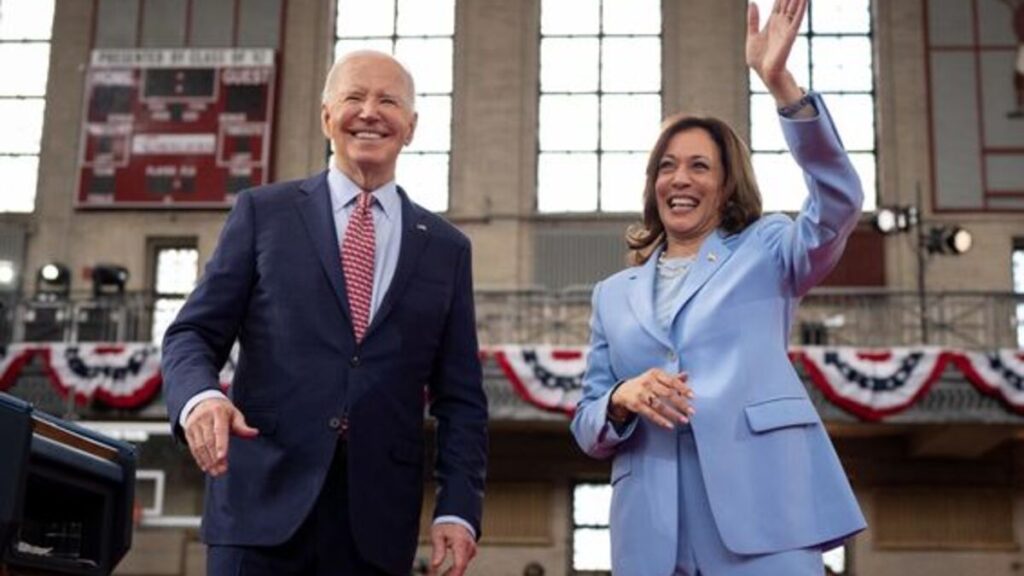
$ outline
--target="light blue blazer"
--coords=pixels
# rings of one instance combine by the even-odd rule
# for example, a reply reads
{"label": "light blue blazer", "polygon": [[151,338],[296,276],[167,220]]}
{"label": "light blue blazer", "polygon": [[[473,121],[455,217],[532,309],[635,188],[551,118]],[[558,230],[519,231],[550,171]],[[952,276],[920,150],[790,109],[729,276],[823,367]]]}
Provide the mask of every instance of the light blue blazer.
{"label": "light blue blazer", "polygon": [[829,548],[867,526],[820,418],[786,355],[788,337],[797,302],[834,267],[860,214],[863,191],[822,100],[816,96],[817,118],[781,121],[794,160],[803,168],[810,196],[795,220],[781,214],[765,216],[737,235],[711,234],[703,244],[687,279],[669,332],[657,323],[652,305],[658,252],[643,266],[626,269],[599,283],[594,289],[590,347],[583,392],[571,429],[582,450],[596,458],[613,457],[611,518],[612,560],[616,575],[659,575],[672,573],[677,556],[679,500],[677,434],[637,417],[619,436],[607,419],[607,405],[614,385],[652,368],[687,373],[695,394],[692,427],[714,520],[725,545],[736,554],[760,554],[807,547]]}

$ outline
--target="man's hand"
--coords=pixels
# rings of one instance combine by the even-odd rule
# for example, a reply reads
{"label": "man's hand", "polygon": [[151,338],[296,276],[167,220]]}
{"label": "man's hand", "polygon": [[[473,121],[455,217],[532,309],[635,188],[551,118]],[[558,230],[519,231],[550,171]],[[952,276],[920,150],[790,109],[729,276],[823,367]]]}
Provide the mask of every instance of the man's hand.
{"label": "man's hand", "polygon": [[234,434],[243,438],[252,438],[258,435],[258,430],[247,425],[241,412],[227,398],[211,398],[199,402],[188,416],[185,423],[185,435],[191,452],[199,468],[214,478],[227,471],[228,466],[227,459],[229,434]]}
{"label": "man's hand", "polygon": [[645,417],[660,426],[670,429],[677,423],[686,424],[695,411],[689,402],[693,397],[693,392],[687,383],[688,379],[687,374],[671,374],[659,369],[653,368],[640,375],[625,382],[617,388],[610,400],[609,416],[620,421],[626,420],[629,413],[635,413]]}
{"label": "man's hand", "polygon": [[477,547],[474,539],[468,530],[460,524],[441,522],[433,525],[431,529],[431,541],[433,550],[430,575],[435,576],[446,558],[448,549],[452,549],[453,557],[453,563],[449,569],[444,572],[444,576],[463,576],[471,559],[476,555]]}

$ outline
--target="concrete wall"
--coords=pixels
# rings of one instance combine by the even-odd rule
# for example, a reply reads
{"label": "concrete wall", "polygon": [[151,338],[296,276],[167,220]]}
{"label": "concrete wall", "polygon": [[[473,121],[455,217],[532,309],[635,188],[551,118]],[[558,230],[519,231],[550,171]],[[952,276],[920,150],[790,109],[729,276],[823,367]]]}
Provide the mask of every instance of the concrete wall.
{"label": "concrete wall", "polygon": [[[539,1],[465,0],[458,2],[453,122],[450,219],[466,231],[475,243],[475,273],[478,285],[525,286],[534,283],[534,234],[571,223],[614,231],[624,229],[633,219],[607,215],[561,217],[534,214],[538,73]],[[73,207],[84,73],[92,39],[93,2],[58,2],[56,16],[37,205],[25,269],[31,272],[47,260],[65,261],[75,272],[101,259],[125,265],[134,273],[129,288],[146,288],[146,236],[195,236],[203,263],[210,255],[225,215],[224,211],[155,212],[135,211],[75,211]],[[976,240],[975,248],[964,257],[931,257],[927,278],[929,289],[1010,290],[1009,259],[1012,235],[1024,235],[1022,213],[931,214],[927,203],[931,187],[923,15],[921,2],[879,2],[875,7],[880,204],[912,203],[918,185],[926,198],[925,217],[935,222],[968,225]],[[665,0],[663,20],[663,106],[666,112],[686,110],[719,115],[747,134],[747,73],[743,63],[744,5],[742,0],[699,0],[684,3]],[[283,42],[279,109],[275,127],[273,173],[277,180],[302,177],[323,167],[324,147],[318,124],[318,95],[332,49],[332,0],[293,0],[287,3],[280,36]],[[915,287],[916,261],[908,236],[886,240],[886,276],[892,288]]]}

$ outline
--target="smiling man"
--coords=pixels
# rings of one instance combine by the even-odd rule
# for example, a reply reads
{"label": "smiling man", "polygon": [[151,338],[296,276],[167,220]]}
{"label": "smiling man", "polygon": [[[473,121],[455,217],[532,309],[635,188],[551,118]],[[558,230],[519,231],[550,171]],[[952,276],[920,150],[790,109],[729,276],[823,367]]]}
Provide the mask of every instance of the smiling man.
{"label": "smiling man", "polygon": [[[379,52],[355,52],[333,64],[325,83],[321,112],[322,129],[334,149],[331,168],[308,179],[257,188],[240,193],[201,281],[165,337],[163,371],[168,407],[176,436],[186,440],[198,466],[208,475],[203,527],[209,574],[393,575],[410,573],[416,546],[423,488],[424,402],[437,421],[435,476],[438,492],[431,535],[435,571],[449,557],[454,576],[464,574],[479,539],[486,456],[487,410],[477,352],[469,240],[446,221],[414,204],[394,180],[399,152],[412,141],[416,126],[413,78],[395,59]],[[217,375],[237,337],[242,351],[229,397],[220,392]]]}

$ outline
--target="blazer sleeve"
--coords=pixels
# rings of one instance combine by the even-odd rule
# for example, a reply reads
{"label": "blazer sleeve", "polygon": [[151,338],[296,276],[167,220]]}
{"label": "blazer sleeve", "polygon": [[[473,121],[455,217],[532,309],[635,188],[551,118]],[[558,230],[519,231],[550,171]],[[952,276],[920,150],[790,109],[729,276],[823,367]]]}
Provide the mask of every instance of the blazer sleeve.
{"label": "blazer sleeve", "polygon": [[219,373],[227,359],[240,328],[247,307],[255,274],[253,204],[251,194],[244,192],[239,195],[222,231],[217,247],[207,265],[203,276],[163,338],[161,368],[169,417],[176,436],[180,436],[179,415],[188,400],[202,391],[219,389]]}
{"label": "blazer sleeve", "polygon": [[816,117],[804,119],[781,119],[783,131],[793,157],[803,172],[810,193],[794,222],[783,216],[769,216],[759,228],[759,233],[781,264],[788,284],[795,296],[803,296],[829,273],[838,261],[845,247],[846,240],[856,225],[861,212],[863,192],[859,178],[851,163],[824,102],[818,94],[812,93],[812,100],[818,112]]}
{"label": "blazer sleeve", "polygon": [[592,299],[592,313],[590,325],[590,344],[583,381],[583,396],[577,405],[570,429],[582,451],[595,458],[607,458],[614,455],[619,444],[631,436],[637,425],[638,419],[634,416],[627,424],[618,426],[608,420],[608,406],[612,394],[621,382],[614,374],[611,364],[609,346],[602,323],[600,311],[600,296],[602,284],[598,283],[594,289]]}
{"label": "blazer sleeve", "polygon": [[471,261],[471,250],[468,243],[462,249],[455,274],[455,287],[452,304],[448,314],[440,348],[430,382],[430,412],[437,420],[437,449],[435,472],[438,490],[434,517],[455,516],[468,522],[474,528],[477,539],[481,536],[482,507],[487,459],[487,401],[482,386],[482,371],[478,353],[473,296]]}

